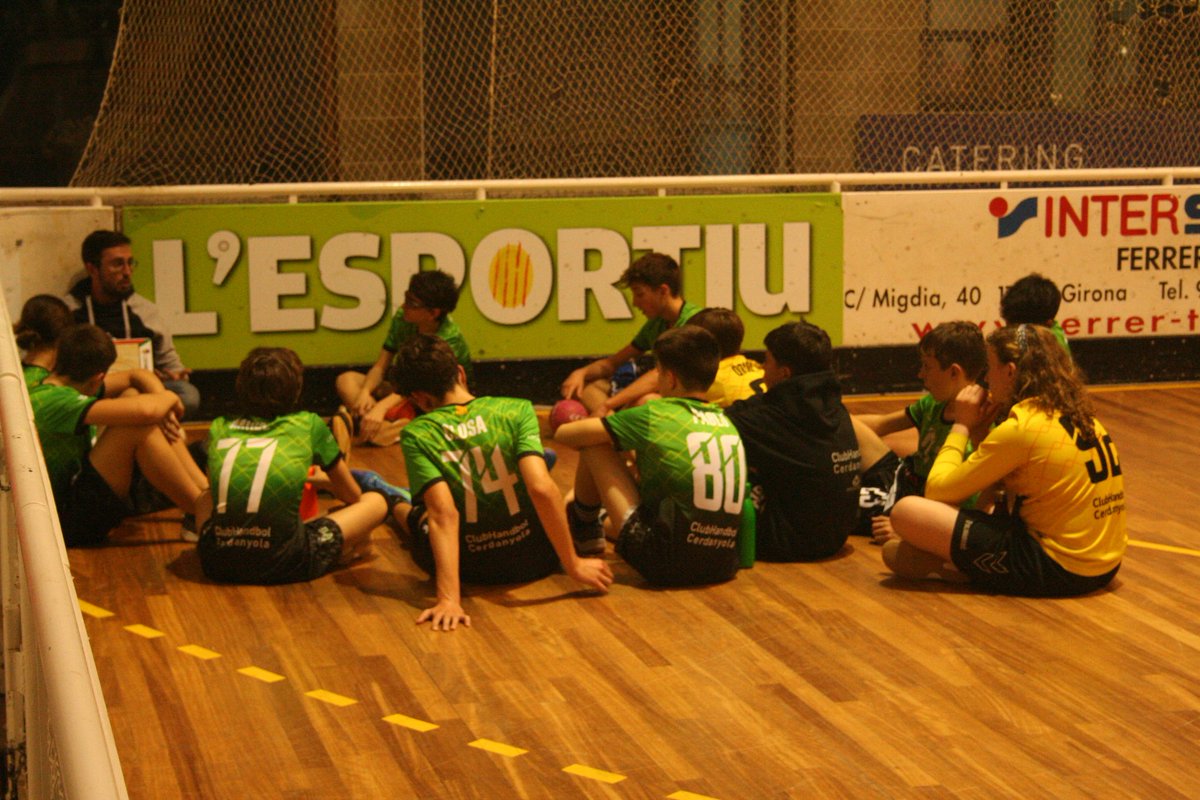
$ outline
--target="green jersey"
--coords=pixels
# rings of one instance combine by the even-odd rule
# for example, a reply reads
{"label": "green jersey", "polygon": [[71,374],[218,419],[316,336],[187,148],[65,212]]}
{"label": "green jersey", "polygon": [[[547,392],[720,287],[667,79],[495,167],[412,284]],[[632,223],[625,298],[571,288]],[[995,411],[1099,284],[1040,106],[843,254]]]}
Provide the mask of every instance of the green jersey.
{"label": "green jersey", "polygon": [[[953,423],[948,421],[944,417],[948,402],[937,402],[927,393],[907,408],[907,413],[918,431],[918,448],[908,459],[918,480],[922,492],[931,467],[951,430]],[[975,508],[979,495],[974,495],[959,505],[963,509]],[[966,446],[966,455],[970,454],[974,449],[969,440]]]}
{"label": "green jersey", "polygon": [[747,475],[743,445],[737,430],[717,405],[689,398],[661,398],[602,418],[617,450],[636,450],[641,508],[653,513],[675,540],[675,553],[687,561],[704,557],[701,552],[710,550],[714,559],[733,552],[741,519]]}
{"label": "green jersey", "polygon": [[71,387],[41,383],[29,389],[30,400],[51,486],[56,498],[66,497],[66,490],[74,476],[78,473],[95,437],[95,428],[84,421],[89,410],[98,398],[86,395]]}
{"label": "green jersey", "polygon": [[670,328],[682,327],[689,319],[702,309],[685,301],[681,307],[679,317],[672,324],[661,318],[650,319],[642,327],[632,341],[632,345],[640,351],[645,352],[653,349],[653,345],[661,334]]}
{"label": "green jersey", "polygon": [[927,393],[907,408],[907,414],[918,431],[918,442],[917,449],[912,456],[912,463],[915,472],[923,484],[935,459],[951,428],[953,423],[943,418],[948,402],[939,402]]}
{"label": "green jersey", "polygon": [[[463,366],[469,382],[472,378],[472,361],[469,347],[459,327],[447,315],[442,318],[436,335],[449,345],[459,364]],[[419,333],[417,326],[408,322],[403,319],[403,308],[399,308],[392,319],[388,334],[382,348],[394,354],[403,343]]]}
{"label": "green jersey", "polygon": [[1067,354],[1070,355],[1071,351],[1065,332],[1058,321],[1054,320],[1051,324],[1050,329],[1059,343]]}
{"label": "green jersey", "polygon": [[50,370],[40,366],[27,364],[22,364],[24,380],[28,389],[40,384],[50,374]]}
{"label": "green jersey", "polygon": [[402,432],[401,446],[413,495],[418,501],[432,485],[445,480],[460,516],[459,533],[460,575],[470,582],[499,583],[505,575],[524,570],[521,563],[558,562],[530,499],[518,468],[519,459],[528,455],[544,456],[537,417],[529,400],[500,397],[478,397],[465,404],[442,406],[413,419]]}
{"label": "green jersey", "polygon": [[208,448],[208,466],[214,513],[202,532],[198,550],[206,572],[225,581],[273,583],[277,576],[291,575],[307,544],[298,512],[310,465],[332,466],[341,455],[339,448],[326,424],[312,412],[300,411],[268,420],[259,418],[218,418],[211,424]]}

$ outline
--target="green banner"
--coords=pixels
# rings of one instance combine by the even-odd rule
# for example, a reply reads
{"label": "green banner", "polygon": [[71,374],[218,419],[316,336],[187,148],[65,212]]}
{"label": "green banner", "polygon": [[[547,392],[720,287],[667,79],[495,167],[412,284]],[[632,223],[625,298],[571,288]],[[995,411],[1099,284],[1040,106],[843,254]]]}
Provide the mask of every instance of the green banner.
{"label": "green banner", "polygon": [[123,230],[133,239],[135,255],[144,266],[134,277],[139,291],[154,299],[174,332],[181,356],[193,369],[233,368],[252,346],[291,346],[309,365],[367,363],[375,359],[410,276],[420,269],[443,269],[463,285],[458,308],[452,313],[478,359],[549,358],[608,354],[627,344],[645,321],[614,283],[633,260],[650,250],[671,254],[682,263],[685,297],[694,304],[734,308],[746,323],[746,349],[759,349],[766,331],[800,314],[827,330],[836,345],[842,338],[842,215],[838,195],[771,195],[305,204],[125,208]]}

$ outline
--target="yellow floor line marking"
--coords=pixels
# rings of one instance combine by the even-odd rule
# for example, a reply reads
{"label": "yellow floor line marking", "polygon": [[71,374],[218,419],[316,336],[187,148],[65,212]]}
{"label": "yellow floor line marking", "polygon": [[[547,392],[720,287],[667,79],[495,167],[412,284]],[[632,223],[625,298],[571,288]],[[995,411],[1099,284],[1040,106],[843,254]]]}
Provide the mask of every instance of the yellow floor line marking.
{"label": "yellow floor line marking", "polygon": [[317,689],[303,693],[308,697],[333,705],[340,707],[345,707],[359,702],[355,699],[321,689]]}
{"label": "yellow floor line marking", "polygon": [[179,646],[177,649],[184,653],[203,660],[209,660],[221,657],[221,654],[198,645],[190,644],[189,645]]}
{"label": "yellow floor line marking", "polygon": [[1128,540],[1130,546],[1143,548],[1200,557],[1200,550],[1136,540]]}
{"label": "yellow floor line marking", "polygon": [[563,772],[570,774],[603,782],[609,784],[614,784],[626,779],[626,776],[578,764],[573,764],[562,769]]}
{"label": "yellow floor line marking", "polygon": [[272,683],[285,680],[284,676],[253,666],[237,669],[237,673],[268,683]]}
{"label": "yellow floor line marking", "polygon": [[439,726],[433,723],[396,713],[383,717],[383,721],[399,726],[422,732],[427,732],[438,728]]}
{"label": "yellow floor line marking", "polygon": [[670,800],[718,800],[716,798],[683,790],[680,790],[666,796]]}
{"label": "yellow floor line marking", "polygon": [[125,631],[150,639],[166,636],[163,632],[141,624],[133,624],[125,626]]}
{"label": "yellow floor line marking", "polygon": [[1193,389],[1200,387],[1200,383],[1192,382],[1166,382],[1162,383],[1146,383],[1124,384],[1096,385],[1087,387],[1090,392],[1146,391],[1161,390]]}
{"label": "yellow floor line marking", "polygon": [[506,757],[510,758],[522,755],[528,752],[527,750],[492,740],[481,738],[469,743],[467,745]]}
{"label": "yellow floor line marking", "polygon": [[78,600],[78,604],[81,612],[95,618],[105,618],[114,616],[114,612],[102,608],[82,600]]}

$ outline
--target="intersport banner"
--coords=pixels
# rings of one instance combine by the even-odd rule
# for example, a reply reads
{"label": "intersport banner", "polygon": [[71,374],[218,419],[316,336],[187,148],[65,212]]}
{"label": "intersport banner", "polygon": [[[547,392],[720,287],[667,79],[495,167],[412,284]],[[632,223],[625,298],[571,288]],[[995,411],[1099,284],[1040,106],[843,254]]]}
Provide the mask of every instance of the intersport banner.
{"label": "intersport banner", "polygon": [[261,345],[292,347],[309,365],[373,362],[410,277],[421,269],[442,269],[463,286],[455,318],[478,359],[574,357],[610,353],[628,343],[645,320],[615,283],[631,261],[650,250],[672,254],[682,265],[685,297],[693,304],[734,308],[746,323],[746,348],[760,348],[766,331],[799,315],[827,329],[836,344],[842,339],[842,212],[837,194],[776,195],[196,206],[125,208],[122,225],[142,266],[134,276],[137,290],[155,300],[175,334],[178,349],[189,366],[202,369],[235,368],[249,348]]}
{"label": "intersport banner", "polygon": [[986,333],[1003,324],[999,312],[1001,296],[1016,279],[1036,271],[1057,283],[1062,299],[1058,319],[1069,338],[1195,335],[1200,326],[1200,192],[1194,186],[1047,190],[854,193],[843,196],[845,247],[843,344],[854,346],[913,343],[931,327],[943,321],[963,319],[978,323]]}

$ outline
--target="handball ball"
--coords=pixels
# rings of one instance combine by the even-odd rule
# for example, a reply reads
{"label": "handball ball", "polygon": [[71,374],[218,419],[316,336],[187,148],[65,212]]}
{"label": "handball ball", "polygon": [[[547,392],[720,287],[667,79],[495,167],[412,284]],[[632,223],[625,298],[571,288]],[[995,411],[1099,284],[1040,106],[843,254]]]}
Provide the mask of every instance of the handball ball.
{"label": "handball ball", "polygon": [[558,427],[564,423],[587,418],[590,414],[582,403],[574,399],[563,399],[554,404],[549,415],[549,426],[552,435],[557,431]]}

